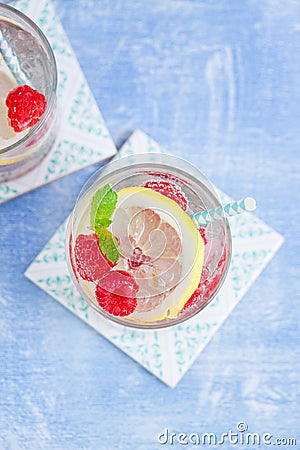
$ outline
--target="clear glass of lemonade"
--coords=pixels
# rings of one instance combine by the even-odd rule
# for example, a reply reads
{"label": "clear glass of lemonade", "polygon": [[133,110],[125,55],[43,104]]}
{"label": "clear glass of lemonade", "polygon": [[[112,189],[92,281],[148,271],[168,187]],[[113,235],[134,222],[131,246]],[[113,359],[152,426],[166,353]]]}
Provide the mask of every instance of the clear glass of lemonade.
{"label": "clear glass of lemonade", "polygon": [[[16,79],[4,58],[2,51],[0,55],[0,183],[13,179],[22,175],[38,165],[50,149],[56,136],[56,104],[57,68],[53,52],[48,41],[38,26],[23,14],[14,8],[0,3],[0,31],[14,54],[17,57],[21,71],[24,75],[26,81],[22,83]],[[37,123],[23,131],[17,133],[9,124],[6,99],[9,92],[21,84],[28,84],[35,90],[42,94],[46,100],[46,106],[45,111]]]}
{"label": "clear glass of lemonade", "polygon": [[69,271],[78,290],[91,307],[106,318],[123,325],[140,328],[162,328],[181,323],[198,313],[210,303],[220,288],[227,274],[231,256],[231,235],[227,220],[223,219],[198,229],[193,219],[194,213],[220,206],[220,201],[211,183],[198,169],[181,159],[165,154],[152,153],[126,157],[115,160],[96,173],[83,187],[69,221],[66,240],[66,254]]}

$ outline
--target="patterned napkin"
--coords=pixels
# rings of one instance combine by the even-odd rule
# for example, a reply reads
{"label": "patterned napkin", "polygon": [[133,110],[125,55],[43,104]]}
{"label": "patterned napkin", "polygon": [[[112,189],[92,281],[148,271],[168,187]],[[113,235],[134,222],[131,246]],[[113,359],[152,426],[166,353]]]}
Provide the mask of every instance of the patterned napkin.
{"label": "patterned napkin", "polygon": [[[160,330],[137,330],[111,323],[93,311],[76,291],[68,272],[65,259],[64,246],[66,223],[63,224],[26,271],[25,275],[37,285],[49,294],[160,379],[173,388],[189,368],[248,289],[279,248],[283,242],[283,237],[273,230],[254,215],[249,213],[245,213],[230,220],[233,240],[233,257],[228,276],[218,295],[200,314],[180,325]],[[157,143],[140,131],[135,131],[123,146],[118,156],[132,155],[132,163],[136,153],[147,152],[164,152]],[[221,193],[222,201],[227,201],[228,197]]]}
{"label": "patterned napkin", "polygon": [[58,19],[51,0],[18,0],[12,5],[27,15],[42,29],[49,41],[55,54],[58,70],[58,106],[60,118],[60,126],[58,135],[54,146],[39,166],[29,173],[15,180],[0,184],[0,204],[15,197],[89,165],[106,159],[114,155],[116,150],[97,105],[62,26]]}

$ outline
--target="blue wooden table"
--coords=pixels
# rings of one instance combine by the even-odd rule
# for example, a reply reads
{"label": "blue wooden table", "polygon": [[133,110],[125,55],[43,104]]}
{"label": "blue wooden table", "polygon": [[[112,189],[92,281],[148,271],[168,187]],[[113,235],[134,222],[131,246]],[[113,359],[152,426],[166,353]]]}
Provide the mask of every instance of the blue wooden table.
{"label": "blue wooden table", "polygon": [[[56,8],[112,135],[118,147],[134,129],[141,128],[166,148],[196,164],[218,186],[234,198],[251,195],[258,200],[257,215],[282,234],[286,242],[177,387],[171,390],[27,280],[22,274],[72,208],[81,186],[96,168],[91,167],[0,206],[0,449],[41,449],[144,450],[164,448],[185,448],[177,440],[179,433],[234,433],[239,422],[246,422],[249,432],[270,433],[274,438],[296,438],[300,447],[299,386],[300,352],[299,347],[299,220],[300,22],[300,3],[293,0],[202,0],[105,1],[55,0]],[[166,428],[177,435],[174,444],[159,444],[158,437]],[[261,444],[250,448],[268,448],[267,444]],[[232,448],[228,441],[220,447]],[[240,443],[236,448],[248,448]]]}

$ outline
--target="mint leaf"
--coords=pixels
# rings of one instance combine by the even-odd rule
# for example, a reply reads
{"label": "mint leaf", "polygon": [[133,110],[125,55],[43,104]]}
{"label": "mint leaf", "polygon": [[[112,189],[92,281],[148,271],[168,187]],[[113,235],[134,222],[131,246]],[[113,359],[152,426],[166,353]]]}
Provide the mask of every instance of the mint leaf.
{"label": "mint leaf", "polygon": [[97,229],[104,228],[108,228],[112,222],[112,220],[105,218],[101,219],[100,218],[97,222],[97,225],[93,228],[95,228],[96,235],[97,233]]}
{"label": "mint leaf", "polygon": [[111,189],[111,188],[108,184],[96,191],[92,200],[90,215],[90,227],[94,230],[98,237],[99,241],[99,246],[102,253],[113,264],[119,259],[120,255],[117,242],[111,232],[107,228],[111,225],[112,221],[110,218],[115,210],[118,198],[117,193]]}
{"label": "mint leaf", "polygon": [[115,239],[110,231],[104,228],[101,228],[98,235],[99,239],[99,246],[101,251],[106,257],[110,262],[114,264],[119,258],[120,256],[117,243]]}
{"label": "mint leaf", "polygon": [[112,190],[108,184],[101,188],[97,191],[94,196],[92,202],[90,214],[90,225],[92,229],[101,228],[103,227],[106,228],[110,225],[111,221],[109,220],[116,207],[118,197],[116,192]]}

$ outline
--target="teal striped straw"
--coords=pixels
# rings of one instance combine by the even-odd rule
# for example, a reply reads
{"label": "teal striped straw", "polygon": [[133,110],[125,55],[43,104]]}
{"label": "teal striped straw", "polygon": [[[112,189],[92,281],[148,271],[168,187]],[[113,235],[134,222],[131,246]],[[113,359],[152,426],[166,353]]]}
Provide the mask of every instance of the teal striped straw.
{"label": "teal striped straw", "polygon": [[20,85],[26,84],[30,86],[30,83],[28,79],[22,70],[19,61],[17,57],[13,52],[13,51],[4,35],[0,29],[0,50],[3,57],[6,63],[17,82]]}
{"label": "teal striped straw", "polygon": [[230,202],[223,206],[218,207],[213,209],[200,212],[194,214],[193,218],[197,225],[199,227],[203,226],[209,223],[217,221],[221,219],[237,215],[243,213],[247,211],[251,211],[255,210],[256,206],[256,202],[253,198],[250,197],[236,201]]}

